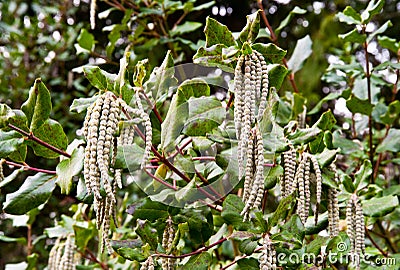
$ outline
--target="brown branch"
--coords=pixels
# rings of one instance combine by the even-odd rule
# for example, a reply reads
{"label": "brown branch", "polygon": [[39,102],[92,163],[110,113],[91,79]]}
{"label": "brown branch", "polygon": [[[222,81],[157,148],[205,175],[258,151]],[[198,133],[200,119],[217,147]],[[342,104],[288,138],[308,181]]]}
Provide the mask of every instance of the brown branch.
{"label": "brown branch", "polygon": [[[258,0],[257,2],[259,7],[262,12],[261,13],[262,18],[266,26],[270,32],[271,41],[276,45],[279,46],[279,45],[276,34],[275,34],[273,29],[270,24],[266,15],[265,12],[262,2],[262,0]],[[294,73],[291,72],[289,75],[289,81],[295,93],[299,93],[299,91],[295,82],[295,78]],[[283,63],[286,68],[288,68],[286,56],[282,60]]]}
{"label": "brown branch", "polygon": [[153,105],[151,101],[145,93],[141,87],[140,92],[140,94],[142,94],[148,104],[152,109],[152,110],[159,121],[161,123],[163,122],[162,118],[159,112],[156,107],[156,104]]}
{"label": "brown branch", "polygon": [[367,236],[370,240],[373,245],[378,249],[383,256],[387,257],[388,255],[389,254],[380,248],[380,247],[374,240],[370,234],[368,229],[369,228],[365,227],[365,231]]}
{"label": "brown branch", "polygon": [[175,256],[176,255],[170,255],[159,253],[157,253],[151,256],[153,256],[167,258],[171,258],[178,259],[187,257],[199,254],[208,250],[215,246],[216,246],[222,243],[227,240],[228,240],[228,237],[225,237],[208,246],[205,246],[194,251],[189,253]]}
{"label": "brown branch", "polygon": [[25,170],[29,170],[39,172],[50,174],[56,174],[56,171],[48,170],[32,167],[26,164],[22,164],[16,163],[9,161],[6,160],[5,162],[7,165],[19,167],[24,169]]}
{"label": "brown branch", "polygon": [[29,133],[11,124],[8,124],[8,127],[27,137],[27,139],[29,139],[51,150],[61,155],[65,156],[69,158],[71,157],[71,155],[62,150],[47,143],[43,141],[37,137],[31,132]]}
{"label": "brown branch", "polygon": [[230,96],[228,102],[226,106],[226,110],[227,112],[232,105],[234,100],[234,94],[232,93],[230,93]]}

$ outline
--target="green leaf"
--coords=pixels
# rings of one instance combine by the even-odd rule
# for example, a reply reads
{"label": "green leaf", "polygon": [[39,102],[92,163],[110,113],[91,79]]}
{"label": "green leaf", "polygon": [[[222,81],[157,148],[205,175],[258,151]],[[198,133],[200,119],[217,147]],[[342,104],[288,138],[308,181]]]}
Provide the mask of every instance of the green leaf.
{"label": "green leaf", "polygon": [[245,254],[250,255],[252,254],[257,247],[258,246],[258,242],[259,238],[253,236],[253,237],[245,239],[239,243],[239,251]]}
{"label": "green leaf", "polygon": [[347,6],[343,12],[339,12],[336,16],[339,20],[341,22],[348,23],[346,24],[353,25],[357,25],[361,24],[361,21],[362,19],[359,13],[350,6]]}
{"label": "green leaf", "polygon": [[210,96],[210,87],[204,79],[199,78],[196,78],[192,79],[186,80],[179,85],[178,89],[180,89],[186,97],[186,100],[189,100],[190,97]]}
{"label": "green leaf", "polygon": [[[54,120],[48,119],[44,124],[34,131],[34,135],[38,138],[47,143],[59,149],[64,150],[67,148],[68,142],[67,136],[64,132],[62,127],[59,123]],[[61,155],[49,149],[44,146],[40,145],[35,142],[29,140],[27,142],[29,146],[33,149],[36,155],[48,158],[56,158]]]}
{"label": "green leaf", "polygon": [[369,180],[373,172],[372,166],[370,161],[366,159],[367,160],[364,160],[363,164],[360,168],[355,174],[354,179],[354,184],[357,190],[358,189],[359,190],[367,186],[369,182]]}
{"label": "green leaf", "polygon": [[337,99],[337,98],[341,96],[341,95],[342,94],[334,92],[336,93],[330,93],[318,102],[311,111],[308,112],[307,115],[311,115],[315,114],[321,109],[322,105],[328,101]]}
{"label": "green leaf", "polygon": [[161,142],[160,147],[166,152],[172,151],[175,147],[176,143],[175,141],[180,134],[185,124],[189,110],[188,105],[186,101],[186,96],[184,92],[179,88],[177,92],[173,97],[168,111],[165,119],[162,124],[161,135]]}
{"label": "green leaf", "polygon": [[332,163],[336,158],[338,151],[337,149],[333,150],[330,150],[325,148],[321,153],[315,155],[321,168],[324,167],[325,167]]}
{"label": "green leaf", "polygon": [[398,54],[397,53],[400,48],[400,42],[397,42],[396,39],[390,38],[386,36],[379,36],[377,37],[378,41],[379,45],[380,45],[383,47],[388,49],[394,53]]}
{"label": "green leaf", "polygon": [[209,269],[210,264],[211,266],[212,259],[211,255],[207,252],[203,252],[201,253],[190,257],[190,258],[183,268],[179,268],[182,269],[201,270],[205,270]]}
{"label": "green leaf", "polygon": [[240,215],[244,207],[244,203],[242,202],[241,198],[236,195],[230,194],[226,197],[226,198],[223,203],[223,210],[221,214],[221,215],[227,223],[228,224],[233,225],[235,229],[240,230],[247,230],[249,227],[248,223],[244,223],[243,220],[243,216]]}
{"label": "green leaf", "polygon": [[[138,61],[134,68],[133,81],[135,86],[138,87],[142,87],[143,85],[144,79],[145,79],[148,67],[149,64],[147,59],[142,60]],[[126,70],[126,66],[124,71],[120,69],[120,73],[123,72],[123,74]],[[123,77],[119,74],[118,78],[124,79],[124,77]]]}
{"label": "green leaf", "polygon": [[135,229],[135,231],[140,237],[144,243],[148,243],[152,249],[152,250],[156,250],[157,248],[158,239],[157,230],[153,228],[149,222],[147,221],[137,221],[137,226]]}
{"label": "green leaf", "polygon": [[188,118],[184,127],[182,131],[185,134],[189,136],[204,136],[208,133],[212,131],[215,127],[219,126],[225,118],[225,109],[222,105],[220,101],[214,97],[202,97],[198,98],[190,98],[188,102]]}
{"label": "green leaf", "polygon": [[7,128],[8,124],[11,124],[22,129],[26,131],[30,131],[29,130],[27,126],[27,119],[24,113],[20,110],[12,109],[8,106],[5,104],[0,104],[0,128]]}
{"label": "green leaf", "polygon": [[376,15],[376,14],[380,13],[385,3],[385,1],[383,0],[378,0],[377,2],[374,0],[370,1],[369,2],[367,8],[361,13],[361,17],[363,25],[364,24],[366,24],[371,20],[372,16]]}
{"label": "green leaf", "polygon": [[137,261],[141,262],[146,260],[147,258],[148,257],[144,256],[143,251],[139,248],[134,248],[134,249],[126,247],[121,247],[116,250],[117,253],[124,258],[125,258],[132,261]]}
{"label": "green leaf", "polygon": [[28,125],[32,131],[34,131],[39,128],[43,125],[45,121],[49,119],[50,114],[52,107],[50,93],[49,91],[41,80],[42,79],[36,79],[34,85],[30,90],[28,100],[21,106],[21,110],[25,113],[28,121]]}
{"label": "green leaf", "polygon": [[268,222],[269,228],[276,226],[279,222],[283,220],[287,217],[289,210],[293,208],[296,201],[295,195],[293,193],[288,196],[284,198],[280,201],[278,206],[271,218],[269,218]]}
{"label": "green leaf", "polygon": [[319,119],[313,126],[313,127],[317,127],[322,130],[326,131],[327,130],[331,130],[334,126],[336,124],[336,120],[335,117],[330,109],[329,110],[323,113]]}
{"label": "green leaf", "polygon": [[399,204],[399,202],[397,196],[384,196],[386,197],[375,198],[369,199],[371,200],[366,200],[362,201],[362,206],[364,215],[374,217],[382,217],[392,212]]}
{"label": "green leaf", "polygon": [[160,98],[164,96],[169,93],[170,88],[177,85],[177,80],[174,76],[174,59],[170,51],[168,51],[160,67],[154,68],[148,80],[144,85],[144,89],[147,94],[153,98],[157,102],[159,102]]}
{"label": "green leaf", "polygon": [[[80,250],[85,250],[90,240],[97,235],[97,231],[95,228],[94,224],[90,222],[86,222],[84,223],[85,224],[79,223],[73,224],[73,228],[75,237],[75,241],[77,246]],[[87,225],[88,226],[84,226],[84,224]]]}
{"label": "green leaf", "polygon": [[24,139],[19,133],[13,130],[6,132],[2,130],[0,130],[0,158],[5,158],[7,157],[14,152],[18,151],[19,147],[23,144],[25,140]]}
{"label": "green leaf", "polygon": [[251,46],[253,50],[257,51],[263,55],[267,63],[279,63],[285,56],[287,52],[287,51],[280,48],[274,44],[272,43],[265,44],[261,43],[256,43]]}
{"label": "green leaf", "polygon": [[397,129],[391,128],[388,133],[388,134],[385,138],[378,146],[376,150],[377,153],[382,153],[388,151],[395,152],[395,153],[400,151],[400,129]]}
{"label": "green leaf", "polygon": [[269,79],[269,86],[270,88],[273,87],[278,90],[280,89],[284,80],[289,72],[284,66],[278,64],[274,64],[269,66],[269,73],[268,71]]}
{"label": "green leaf", "polygon": [[291,141],[293,145],[305,144],[309,142],[314,140],[316,136],[320,134],[321,132],[321,130],[317,128],[313,127],[312,128],[298,129],[293,133],[292,133],[286,136]]}
{"label": "green leaf", "polygon": [[384,33],[388,28],[393,26],[392,22],[389,20],[388,20],[380,27],[376,30],[370,34],[368,35],[367,42],[368,43],[378,35]]}
{"label": "green leaf", "polygon": [[151,222],[153,222],[160,218],[166,218],[170,215],[169,214],[167,210],[168,208],[167,206],[163,204],[158,202],[154,202],[149,199],[144,200],[136,203],[129,206],[127,210],[128,213],[133,216],[134,219],[141,219],[145,220],[146,219],[150,221]]}
{"label": "green leaf", "polygon": [[246,25],[242,30],[239,35],[239,39],[242,43],[242,44],[246,42],[253,43],[257,37],[259,32],[260,22],[260,14],[261,10],[259,10],[254,13],[246,16],[247,21]]}
{"label": "green leaf", "polygon": [[95,41],[93,34],[89,33],[86,28],[82,28],[80,33],[77,39],[78,43],[80,47],[86,50],[91,51],[94,49]]}
{"label": "green leaf", "polygon": [[[322,246],[325,246],[326,243],[329,238],[330,237],[326,237],[317,235],[317,237],[312,241],[308,244],[307,243],[306,252],[309,254],[319,255]],[[310,263],[312,263],[311,261]]]}
{"label": "green leaf", "polygon": [[4,235],[0,235],[0,241],[8,243],[19,243],[23,245],[26,245],[27,241],[26,242],[26,238],[22,237],[18,238],[9,237]]}
{"label": "green leaf", "polygon": [[295,47],[294,51],[291,57],[287,62],[288,68],[292,73],[296,73],[299,69],[300,70],[304,63],[307,58],[311,55],[312,51],[312,41],[309,35],[307,35],[303,38],[298,40]]}
{"label": "green leaf", "polygon": [[356,187],[355,187],[353,182],[350,176],[346,175],[343,175],[343,177],[342,181],[341,181],[345,189],[348,193],[354,193],[356,189]]}
{"label": "green leaf", "polygon": [[99,90],[102,91],[108,91],[106,90],[113,91],[114,89],[114,84],[117,78],[117,74],[111,74],[107,72],[102,70],[97,66],[87,66],[83,68],[84,74],[91,84],[93,86]]}
{"label": "green leaf", "polygon": [[385,114],[381,115],[380,117],[381,121],[385,124],[392,125],[395,120],[399,117],[400,113],[400,101],[396,100],[389,104],[388,109]]}
{"label": "green leaf", "polygon": [[235,46],[236,44],[235,40],[230,30],[224,25],[220,23],[216,20],[210,17],[207,17],[204,32],[206,36],[206,48],[210,47],[214,45],[222,44],[228,47],[231,46]]}
{"label": "green leaf", "polygon": [[254,258],[244,258],[237,261],[237,264],[239,268],[239,270],[259,270],[260,268],[258,260],[257,260]]}
{"label": "green leaf", "polygon": [[199,48],[195,55],[193,57],[193,63],[211,67],[218,67],[227,72],[233,73],[235,68],[234,59],[226,59],[224,52],[229,48],[222,44],[217,44],[207,48],[203,47]]}
{"label": "green leaf", "polygon": [[366,38],[366,34],[362,34],[356,29],[354,29],[344,34],[337,35],[346,42],[356,43],[361,44],[365,42],[367,37]]}
{"label": "green leaf", "polygon": [[84,111],[92,104],[97,100],[98,96],[99,95],[95,95],[95,96],[88,98],[82,98],[74,99],[71,106],[70,107],[70,111],[73,112],[80,113]]}
{"label": "green leaf", "polygon": [[187,21],[181,25],[179,25],[174,28],[170,31],[170,35],[173,37],[179,35],[192,32],[196,30],[202,26],[202,23],[189,21]]}
{"label": "green leaf", "polygon": [[369,115],[372,111],[373,109],[373,105],[367,100],[362,100],[357,97],[354,95],[353,95],[346,101],[346,105],[351,112],[354,113],[360,113],[365,115]]}
{"label": "green leaf", "polygon": [[211,1],[200,5],[193,8],[192,7],[192,11],[197,11],[210,8],[211,7],[215,4],[215,1]]}
{"label": "green leaf", "polygon": [[9,119],[15,115],[13,111],[8,105],[4,104],[0,104],[0,128],[8,127],[7,126],[9,122]]}
{"label": "green leaf", "polygon": [[116,161],[114,167],[116,169],[129,169],[130,172],[134,172],[140,168],[144,153],[144,149],[137,145],[137,144],[134,143],[130,145],[126,145],[118,146],[117,150],[117,154]]}
{"label": "green leaf", "polygon": [[71,190],[72,184],[72,178],[80,173],[83,167],[84,151],[84,147],[79,147],[72,152],[71,158],[67,158],[63,160],[58,164],[56,168],[57,176],[57,184],[60,186],[62,194],[69,194]]}
{"label": "green leaf", "polygon": [[37,173],[36,175],[27,177],[25,181],[21,187],[15,192],[6,195],[6,200],[3,206],[3,209],[6,213],[18,215],[22,215],[44,203],[48,200],[52,193],[55,187],[55,182],[56,176],[54,175],[42,173]]}
{"label": "green leaf", "polygon": [[282,29],[286,27],[290,22],[296,13],[297,14],[305,14],[307,11],[297,6],[295,6],[293,10],[291,10],[286,18],[282,21],[281,21],[280,25],[276,28],[275,33],[278,34],[280,33]]}

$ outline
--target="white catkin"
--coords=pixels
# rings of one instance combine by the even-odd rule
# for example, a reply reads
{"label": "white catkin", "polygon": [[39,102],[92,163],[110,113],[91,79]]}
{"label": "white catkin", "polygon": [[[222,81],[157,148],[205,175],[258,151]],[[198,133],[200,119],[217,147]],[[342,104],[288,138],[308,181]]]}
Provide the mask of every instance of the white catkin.
{"label": "white catkin", "polygon": [[346,210],[346,218],[347,230],[346,232],[349,237],[351,244],[351,252],[354,253],[354,249],[355,245],[354,243],[355,237],[355,227],[354,229],[355,222],[353,213],[354,207],[353,196],[352,196],[347,203]]}
{"label": "white catkin", "polygon": [[243,192],[243,197],[242,197],[244,202],[247,202],[248,198],[249,198],[254,179],[254,144],[254,139],[251,133],[250,136],[247,146],[246,157],[245,178]]}
{"label": "white catkin", "polygon": [[59,264],[60,268],[58,269],[67,270],[71,270],[75,268],[74,262],[75,246],[75,239],[73,235],[74,234],[69,234],[67,237],[64,247],[64,253],[61,259],[60,266]]}
{"label": "white catkin", "polygon": [[91,0],[90,7],[90,21],[91,29],[95,29],[95,24],[96,24],[95,20],[96,10],[96,0]]}
{"label": "white catkin", "polygon": [[150,255],[146,260],[146,261],[141,264],[140,270],[154,270],[154,261],[152,257]]}
{"label": "white catkin", "polygon": [[[304,225],[306,221],[308,216],[308,213],[306,213],[305,204],[305,194],[304,179],[305,165],[307,161],[306,157],[303,152],[303,154],[301,158],[301,160],[298,167],[296,171],[295,180],[294,182],[297,186],[299,194],[297,208],[297,213],[303,223]],[[292,188],[296,190],[296,187]]]}
{"label": "white catkin", "polygon": [[276,252],[274,247],[268,235],[264,235],[266,236],[263,239],[263,245],[261,250],[261,254],[258,261],[259,261],[260,269],[263,270],[273,270],[277,269],[276,260]]}
{"label": "white catkin", "polygon": [[234,77],[234,82],[233,86],[235,95],[234,114],[234,118],[236,133],[236,137],[239,141],[241,137],[240,135],[243,112],[243,107],[244,103],[243,96],[244,98],[243,79],[242,68],[244,61],[244,56],[241,56],[238,60],[235,70]]}
{"label": "white catkin", "polygon": [[352,195],[347,204],[346,213],[347,233],[350,239],[351,247],[351,253],[350,253],[352,261],[355,265],[356,269],[360,269],[360,260],[363,254],[365,249],[365,245],[364,241],[365,237],[365,225],[362,207],[359,199],[356,194],[352,194]]}
{"label": "white catkin", "polygon": [[5,159],[1,159],[0,162],[0,182],[4,180],[4,179],[3,164],[5,163]]}
{"label": "white catkin", "polygon": [[303,110],[297,117],[298,127],[301,128],[305,128],[306,126],[306,117],[307,109],[305,105],[303,105]]}
{"label": "white catkin", "polygon": [[255,54],[258,56],[261,67],[261,80],[262,78],[261,87],[261,94],[259,107],[258,111],[258,115],[257,117],[259,121],[260,121],[264,113],[267,103],[267,99],[269,91],[269,82],[268,71],[268,67],[264,58],[262,54],[255,51]]}
{"label": "white catkin", "polygon": [[[338,197],[338,193],[337,189],[333,188],[330,187],[328,191],[328,215],[329,229],[329,233],[331,237],[337,236],[339,233],[339,214]],[[334,182],[339,185],[339,175],[338,175],[336,166],[333,163],[330,167],[330,168],[335,174],[334,178]]]}
{"label": "white catkin", "polygon": [[52,269],[57,270],[58,270],[61,262],[62,256],[62,254],[64,250],[65,243],[60,243],[57,249],[54,262],[54,268]]}
{"label": "white catkin", "polygon": [[311,198],[310,187],[310,159],[308,154],[304,157],[306,158],[304,174],[304,179],[305,197],[305,202],[304,204],[306,217],[307,219],[309,211]]}
{"label": "white catkin", "polygon": [[[58,266],[57,263],[57,256],[58,250],[60,247],[60,243],[61,237],[57,238],[55,243],[53,247],[51,249],[49,254],[48,265],[48,269],[51,270],[56,270]],[[61,258],[58,259],[61,260]],[[61,252],[60,255],[61,257]]]}
{"label": "white catkin", "polygon": [[260,130],[258,125],[255,126],[256,132],[256,151],[255,156],[258,156],[257,160],[255,176],[255,182],[258,186],[257,191],[257,195],[254,203],[253,208],[258,208],[261,204],[264,197],[264,151],[263,138]]}
{"label": "white catkin", "polygon": [[261,76],[262,74],[260,72],[260,78],[258,78],[257,69],[257,64],[261,65],[260,64],[258,58],[253,54],[249,56],[249,59],[251,59],[251,66],[250,64],[251,70],[251,89],[252,87],[251,96],[251,123],[255,122],[256,105],[257,91],[257,85],[258,83],[260,88],[261,86]]}
{"label": "white catkin", "polygon": [[287,151],[283,153],[283,158],[284,174],[282,180],[281,186],[283,198],[288,196],[293,192],[292,185],[295,179],[296,167],[296,151],[292,145],[289,145],[290,149]]}
{"label": "white catkin", "polygon": [[315,156],[311,155],[310,154],[311,163],[312,161],[314,171],[316,176],[316,196],[317,204],[319,205],[321,201],[322,187],[322,176],[321,171],[319,166],[318,161]]}
{"label": "white catkin", "polygon": [[[163,233],[162,246],[166,251],[168,255],[171,251],[173,242],[175,235],[175,231],[173,226],[171,217],[169,217],[166,222],[166,226],[164,231]],[[165,270],[172,270],[174,265],[174,260],[171,258],[161,258],[162,264],[162,269]]]}
{"label": "white catkin", "polygon": [[143,106],[141,102],[141,95],[140,91],[136,91],[136,102],[140,113],[140,117],[142,118],[144,122],[145,132],[145,149],[141,166],[141,168],[144,168],[147,161],[150,155],[152,146],[152,128],[150,119],[149,114],[144,111]]}

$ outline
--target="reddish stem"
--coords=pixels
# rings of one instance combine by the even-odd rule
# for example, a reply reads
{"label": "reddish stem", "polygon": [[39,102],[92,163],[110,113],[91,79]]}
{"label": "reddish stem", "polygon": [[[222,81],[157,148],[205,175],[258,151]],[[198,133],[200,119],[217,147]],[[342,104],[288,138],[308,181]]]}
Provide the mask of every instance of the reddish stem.
{"label": "reddish stem", "polygon": [[8,127],[27,137],[27,139],[29,139],[61,155],[65,156],[69,158],[71,157],[71,155],[62,150],[47,143],[38,138],[31,132],[29,133],[11,124],[8,124]]}
{"label": "reddish stem", "polygon": [[25,170],[29,170],[39,172],[50,174],[56,174],[56,171],[48,170],[32,167],[26,164],[26,165],[21,164],[12,162],[7,160],[4,162],[8,165],[19,167],[24,169]]}

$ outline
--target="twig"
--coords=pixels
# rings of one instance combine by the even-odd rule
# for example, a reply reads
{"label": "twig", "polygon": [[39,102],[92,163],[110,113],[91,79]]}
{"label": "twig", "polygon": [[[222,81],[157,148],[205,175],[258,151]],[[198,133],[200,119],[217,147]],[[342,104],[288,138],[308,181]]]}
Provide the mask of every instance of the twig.
{"label": "twig", "polygon": [[[270,32],[271,40],[275,45],[279,46],[279,45],[276,34],[274,33],[273,29],[270,24],[266,15],[265,12],[264,8],[262,4],[262,0],[258,0],[258,5],[261,11],[262,18],[266,26]],[[292,71],[289,75],[289,80],[295,93],[299,93],[299,91],[295,82],[294,72],[293,74]],[[288,68],[286,56],[282,60],[283,63],[286,68]]]}
{"label": "twig", "polygon": [[387,234],[380,221],[378,220],[376,223],[378,227],[382,234],[383,238],[386,242],[389,248],[393,253],[397,253],[397,250],[393,243],[392,243],[390,239],[387,235]]}
{"label": "twig", "polygon": [[229,237],[225,237],[208,246],[205,246],[194,251],[189,253],[175,256],[176,255],[170,255],[159,253],[157,253],[151,256],[154,256],[166,258],[174,258],[176,259],[183,258],[191,256],[196,255],[203,252],[208,250],[215,246],[220,244],[229,239],[227,238]]}
{"label": "twig", "polygon": [[56,174],[56,171],[48,170],[32,167],[27,164],[22,164],[16,163],[9,161],[6,160],[5,163],[8,165],[19,167],[24,169],[25,170],[29,170],[39,172],[50,174]]}
{"label": "twig", "polygon": [[167,187],[176,191],[177,189],[176,187],[161,179],[151,173],[146,169],[143,170],[152,178],[158,182],[166,186]]}
{"label": "twig", "polygon": [[11,124],[8,124],[8,127],[27,137],[29,139],[61,155],[65,156],[69,158],[71,157],[71,155],[60,149],[51,145],[46,142],[43,141],[37,137],[31,132],[29,133]]}
{"label": "twig", "polygon": [[388,253],[381,249],[379,245],[375,242],[369,232],[368,228],[366,227],[365,226],[365,231],[367,236],[370,240],[373,245],[378,249],[383,256],[387,257],[388,255]]}
{"label": "twig", "polygon": [[140,89],[140,94],[142,94],[148,104],[152,109],[152,110],[156,116],[159,122],[162,123],[163,121],[161,116],[158,110],[157,109],[155,104],[153,105],[151,101],[148,97],[143,90],[144,89]]}
{"label": "twig", "polygon": [[[371,105],[372,100],[371,89],[371,81],[370,79],[371,75],[369,67],[369,56],[367,48],[368,48],[368,43],[366,40],[363,44],[363,47],[365,56],[365,60],[366,64],[365,63],[366,68],[365,75],[367,79],[367,87],[368,101]],[[373,134],[373,125],[372,112],[370,112],[368,116],[369,139],[369,157],[372,167],[373,169],[374,167],[374,155]],[[371,177],[371,182],[373,185],[374,181],[374,174],[372,174]],[[362,30],[365,35],[366,32],[366,25],[364,25]]]}
{"label": "twig", "polygon": [[215,161],[216,159],[215,157],[211,156],[202,156],[198,157],[192,157],[192,160],[195,161],[199,160],[200,161]]}
{"label": "twig", "polygon": [[234,94],[232,93],[230,93],[230,96],[228,102],[226,106],[226,110],[227,112],[232,105],[234,100]]}

